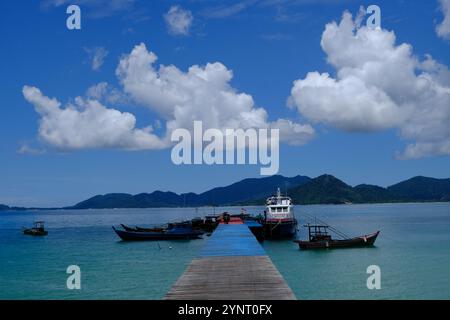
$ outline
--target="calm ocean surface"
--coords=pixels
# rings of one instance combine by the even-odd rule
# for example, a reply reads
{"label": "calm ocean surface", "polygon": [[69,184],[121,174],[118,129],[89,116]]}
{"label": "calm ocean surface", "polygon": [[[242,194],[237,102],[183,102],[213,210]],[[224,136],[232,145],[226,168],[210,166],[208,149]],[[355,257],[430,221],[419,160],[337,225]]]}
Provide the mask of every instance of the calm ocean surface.
{"label": "calm ocean surface", "polygon": [[[213,213],[213,208],[185,209],[136,209],[6,212],[0,213],[0,299],[161,299],[203,246],[206,240],[125,243],[120,241],[110,226],[121,223],[135,225],[150,225]],[[296,217],[304,223],[302,212],[314,215],[350,235],[359,235],[382,230],[374,248],[333,250],[329,251],[300,251],[295,243],[288,241],[266,241],[262,245],[299,299],[450,299],[450,203],[440,204],[395,204],[328,206],[295,206]],[[66,268],[73,264],[81,266],[82,290],[67,290],[66,285]],[[21,235],[21,227],[30,225],[34,220],[45,220],[50,235],[41,238]],[[370,265],[380,265],[382,290],[368,290],[366,286],[366,268]],[[239,213],[240,208],[216,208],[216,214],[226,210]],[[260,213],[263,207],[247,207],[248,213]],[[298,237],[305,238],[306,232],[302,227]]]}

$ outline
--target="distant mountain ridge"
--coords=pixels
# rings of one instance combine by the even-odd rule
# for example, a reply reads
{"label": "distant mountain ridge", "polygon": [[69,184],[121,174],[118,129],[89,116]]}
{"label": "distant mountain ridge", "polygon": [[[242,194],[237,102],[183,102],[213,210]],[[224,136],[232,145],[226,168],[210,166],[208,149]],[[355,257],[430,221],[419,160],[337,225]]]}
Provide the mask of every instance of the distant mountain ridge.
{"label": "distant mountain ridge", "polygon": [[263,204],[266,198],[271,195],[280,187],[283,191],[287,189],[289,195],[295,204],[334,204],[357,203],[380,203],[403,202],[450,201],[450,179],[437,179],[418,176],[385,188],[379,186],[364,184],[353,187],[331,175],[323,175],[313,179],[305,176],[299,176],[288,178],[279,175],[263,178],[245,179],[229,186],[215,188],[200,194],[188,193],[179,195],[175,193],[156,191],[150,194],[144,193],[136,195],[122,194],[109,194],[95,197],[79,203],[71,208],[75,209],[98,208],[134,208],[157,207],[182,207],[232,205],[256,205]]}
{"label": "distant mountain ridge", "polygon": [[289,190],[289,194],[295,203],[300,204],[334,204],[357,203],[381,203],[404,202],[437,202],[450,201],[450,179],[438,179],[419,176],[385,188],[373,185],[363,184],[352,187],[331,175],[322,175],[305,184]]}
{"label": "distant mountain ridge", "polygon": [[[193,193],[178,194],[171,192],[155,191],[151,193],[143,193],[135,195],[120,193],[113,193],[102,195],[98,195],[72,206],[62,209],[93,209],[116,208],[183,207],[242,205],[259,205],[264,204],[266,198],[275,193],[278,186],[284,193],[286,189],[295,204],[330,204],[363,203],[421,202],[450,202],[450,179],[440,179],[418,176],[401,182],[385,188],[373,185],[363,184],[353,187],[331,175],[326,174],[313,179],[309,177],[300,175],[290,178],[279,175],[269,177],[245,179],[224,187],[217,187],[199,194]],[[0,211],[11,210],[25,210],[28,208],[11,207],[0,204]]]}
{"label": "distant mountain ridge", "polygon": [[406,201],[450,201],[450,179],[440,179],[418,176],[386,188],[387,190],[397,197]]}
{"label": "distant mountain ridge", "polygon": [[225,187],[217,187],[200,194],[190,193],[178,194],[171,192],[156,191],[151,193],[143,193],[135,195],[125,194],[114,194],[98,195],[81,202],[70,208],[75,209],[121,208],[173,207],[188,206],[186,207],[206,206],[231,205],[268,197],[274,193],[278,187],[285,189],[299,186],[310,181],[311,178],[304,176],[297,176],[290,178],[284,177],[280,175],[270,176],[271,177],[245,179]]}

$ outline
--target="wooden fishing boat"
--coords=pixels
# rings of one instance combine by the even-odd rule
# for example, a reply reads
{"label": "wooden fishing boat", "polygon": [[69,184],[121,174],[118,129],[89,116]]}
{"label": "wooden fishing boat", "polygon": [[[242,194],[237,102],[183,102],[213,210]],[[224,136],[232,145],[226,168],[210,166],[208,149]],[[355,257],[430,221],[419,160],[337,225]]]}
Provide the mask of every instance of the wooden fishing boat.
{"label": "wooden fishing boat", "polygon": [[298,244],[300,249],[304,250],[313,249],[324,249],[343,248],[366,247],[373,246],[380,232],[380,231],[375,232],[367,235],[356,237],[351,238],[335,239],[332,238],[328,231],[331,227],[327,225],[313,225],[307,224],[308,229],[309,239],[308,241],[298,240],[293,241]]}
{"label": "wooden fishing boat", "polygon": [[44,236],[48,235],[48,231],[45,230],[44,223],[43,221],[37,221],[33,223],[33,227],[31,228],[23,228],[23,232],[25,235],[40,236]]}
{"label": "wooden fishing boat", "polygon": [[185,224],[172,224],[167,228],[160,231],[131,231],[116,229],[114,226],[113,229],[120,238],[125,241],[132,241],[155,240],[170,240],[193,239],[200,239],[203,232],[198,230],[194,230],[191,225]]}

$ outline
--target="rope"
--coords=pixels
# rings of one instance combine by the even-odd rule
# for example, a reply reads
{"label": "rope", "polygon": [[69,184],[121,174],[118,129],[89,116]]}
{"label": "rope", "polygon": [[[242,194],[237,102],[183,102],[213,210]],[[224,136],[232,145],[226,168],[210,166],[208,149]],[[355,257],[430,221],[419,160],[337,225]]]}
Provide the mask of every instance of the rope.
{"label": "rope", "polygon": [[277,227],[281,224],[281,219],[279,219],[277,224],[272,228],[271,227],[271,232]]}

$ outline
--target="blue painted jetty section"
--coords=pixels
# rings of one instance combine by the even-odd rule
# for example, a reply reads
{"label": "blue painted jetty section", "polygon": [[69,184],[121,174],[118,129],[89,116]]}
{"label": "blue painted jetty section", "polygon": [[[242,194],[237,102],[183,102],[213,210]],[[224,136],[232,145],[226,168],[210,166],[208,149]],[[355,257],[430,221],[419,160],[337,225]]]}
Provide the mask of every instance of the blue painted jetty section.
{"label": "blue painted jetty section", "polygon": [[244,223],[250,228],[262,228],[263,226],[259,222],[252,220],[246,220]]}
{"label": "blue painted jetty section", "polygon": [[246,224],[219,224],[218,226],[206,243],[200,254],[200,257],[227,256],[258,256],[267,255]]}
{"label": "blue painted jetty section", "polygon": [[249,227],[258,227],[257,222],[248,224],[241,223],[219,224],[209,239],[205,240],[205,245],[199,256],[192,261],[183,274],[172,287],[164,298],[170,300],[292,300],[296,297],[252,233]]}

